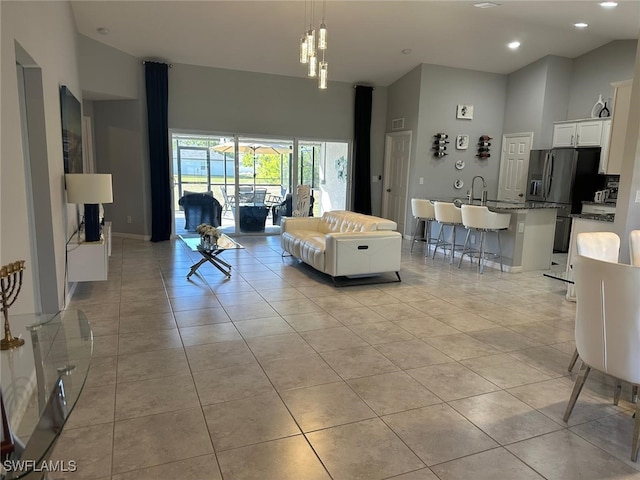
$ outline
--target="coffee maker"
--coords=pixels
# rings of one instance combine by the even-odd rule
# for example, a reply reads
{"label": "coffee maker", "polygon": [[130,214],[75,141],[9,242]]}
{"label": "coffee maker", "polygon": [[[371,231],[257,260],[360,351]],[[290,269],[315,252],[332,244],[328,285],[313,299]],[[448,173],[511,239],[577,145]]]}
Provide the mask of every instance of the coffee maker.
{"label": "coffee maker", "polygon": [[617,200],[619,185],[619,175],[605,175],[605,189],[609,191],[609,193],[604,203],[611,203],[616,204]]}

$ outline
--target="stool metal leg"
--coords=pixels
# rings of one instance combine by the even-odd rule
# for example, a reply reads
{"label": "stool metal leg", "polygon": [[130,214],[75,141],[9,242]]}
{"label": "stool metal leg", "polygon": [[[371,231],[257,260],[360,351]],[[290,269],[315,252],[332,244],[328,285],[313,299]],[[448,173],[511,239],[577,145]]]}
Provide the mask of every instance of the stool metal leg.
{"label": "stool metal leg", "polygon": [[438,246],[441,246],[441,242],[444,242],[443,232],[444,226],[443,224],[440,224],[440,228],[433,254],[432,259],[434,259],[437,251]]}
{"label": "stool metal leg", "polygon": [[480,248],[479,267],[479,271],[482,275],[484,271],[484,262],[485,252],[486,244],[485,246],[486,238],[486,232],[483,230],[481,230],[480,235]]}
{"label": "stool metal leg", "polygon": [[451,242],[451,253],[450,264],[453,264],[454,259],[455,255],[455,245],[456,229],[456,225],[452,225]]}
{"label": "stool metal leg", "polygon": [[500,230],[499,230],[495,233],[497,233],[498,243],[498,249],[500,265],[500,271],[503,272],[503,268],[502,253],[501,243]]}
{"label": "stool metal leg", "polygon": [[412,252],[416,240],[417,230],[420,222],[420,218],[418,217],[416,217],[416,222],[413,231],[412,242],[410,250],[410,252]]}
{"label": "stool metal leg", "polygon": [[[461,266],[464,255],[467,251],[467,247],[470,236],[471,229],[467,227],[467,232],[463,248],[462,253],[459,260],[458,268],[461,268]],[[471,258],[472,258],[470,254],[469,252],[470,259]]]}

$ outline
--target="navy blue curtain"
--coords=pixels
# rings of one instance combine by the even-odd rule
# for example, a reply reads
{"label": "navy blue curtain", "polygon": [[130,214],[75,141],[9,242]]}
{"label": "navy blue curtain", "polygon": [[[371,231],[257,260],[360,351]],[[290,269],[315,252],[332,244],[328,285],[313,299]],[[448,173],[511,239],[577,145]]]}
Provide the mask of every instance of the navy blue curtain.
{"label": "navy blue curtain", "polygon": [[354,119],[353,176],[353,210],[358,213],[371,214],[371,199],[370,160],[371,156],[370,147],[370,136],[371,120],[372,98],[373,87],[365,86],[356,86],[355,100]]}
{"label": "navy blue curtain", "polygon": [[150,166],[152,223],[152,229],[151,242],[169,240],[171,233],[171,204],[170,177],[170,161],[168,131],[168,64],[146,61],[145,70]]}

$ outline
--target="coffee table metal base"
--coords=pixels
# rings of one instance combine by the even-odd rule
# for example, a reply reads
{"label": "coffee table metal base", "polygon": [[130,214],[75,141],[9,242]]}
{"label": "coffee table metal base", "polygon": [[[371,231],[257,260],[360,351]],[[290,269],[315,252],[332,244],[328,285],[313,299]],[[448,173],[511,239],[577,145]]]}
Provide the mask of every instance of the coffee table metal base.
{"label": "coffee table metal base", "polygon": [[227,278],[231,278],[231,272],[232,266],[218,257],[218,255],[224,251],[226,251],[221,249],[219,250],[208,251],[198,247],[198,252],[204,257],[195,264],[191,266],[190,272],[187,274],[186,278],[189,279],[198,269],[202,265],[207,262],[211,263],[215,267],[224,274]]}

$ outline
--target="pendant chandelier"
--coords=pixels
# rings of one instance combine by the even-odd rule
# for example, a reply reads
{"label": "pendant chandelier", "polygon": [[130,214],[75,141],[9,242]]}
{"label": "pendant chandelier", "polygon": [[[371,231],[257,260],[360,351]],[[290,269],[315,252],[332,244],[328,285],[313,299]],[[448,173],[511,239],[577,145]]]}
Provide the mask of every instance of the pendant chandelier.
{"label": "pendant chandelier", "polygon": [[[315,2],[314,0],[310,0],[309,17],[309,26],[308,30],[306,29],[307,19],[307,1],[305,0],[305,13],[304,26],[305,30],[300,39],[300,63],[308,65],[308,71],[307,75],[312,78],[318,78],[318,89],[327,89],[328,73],[328,65],[325,59],[325,52],[327,48],[327,30],[324,18],[326,0],[323,1],[323,8],[322,19],[316,36],[316,31],[313,27]],[[317,60],[320,54],[321,60]]]}

